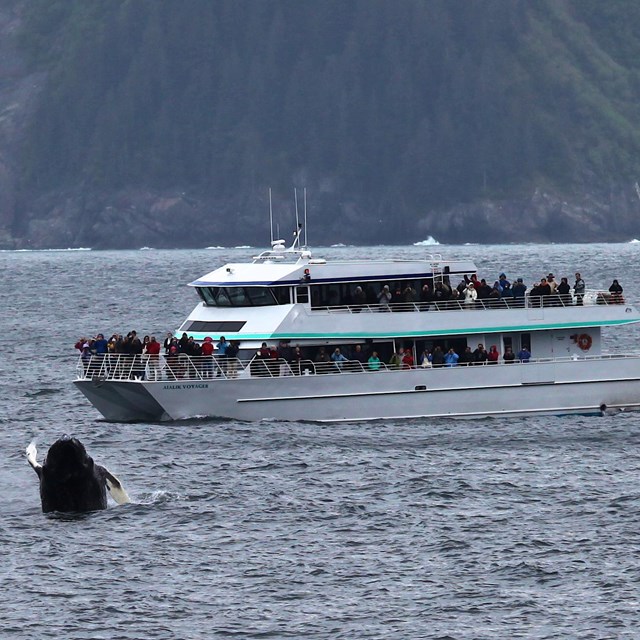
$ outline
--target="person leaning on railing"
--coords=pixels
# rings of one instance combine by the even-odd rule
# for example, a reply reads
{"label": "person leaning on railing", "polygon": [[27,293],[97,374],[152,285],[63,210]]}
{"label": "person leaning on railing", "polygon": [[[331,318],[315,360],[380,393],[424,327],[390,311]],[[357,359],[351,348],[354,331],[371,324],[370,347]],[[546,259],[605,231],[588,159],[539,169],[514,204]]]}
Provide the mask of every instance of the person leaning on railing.
{"label": "person leaning on railing", "polygon": [[513,302],[514,306],[520,307],[524,307],[525,298],[527,287],[523,282],[523,277],[518,277],[512,288]]}
{"label": "person leaning on railing", "polygon": [[390,311],[389,306],[392,299],[392,295],[388,285],[384,285],[379,293],[377,297],[380,307],[379,311]]}
{"label": "person leaning on railing", "polygon": [[166,364],[167,378],[171,380],[175,380],[179,377],[182,377],[181,372],[181,368],[179,362],[179,345],[177,339],[173,338],[170,344],[168,353],[166,356]]}
{"label": "person leaning on railing", "polygon": [[208,378],[213,378],[213,353],[214,351],[213,340],[210,336],[206,336],[201,346],[201,352],[203,360],[203,377]]}
{"label": "person leaning on railing", "polygon": [[586,287],[585,281],[582,278],[580,273],[576,271],[575,276],[575,282],[573,287],[576,298],[576,304],[582,306],[583,304],[583,300]]}
{"label": "person leaning on railing", "polygon": [[235,340],[231,340],[228,346],[226,351],[227,361],[227,376],[230,378],[235,378],[237,375],[238,359],[237,359],[239,351],[239,341]]}
{"label": "person leaning on railing", "polygon": [[609,291],[611,294],[611,304],[624,304],[623,293],[623,288],[619,283],[617,279],[614,279],[611,286],[609,287]]}
{"label": "person leaning on railing", "polygon": [[352,301],[354,306],[353,312],[358,314],[365,305],[366,305],[367,301],[366,295],[361,286],[356,286],[355,290],[352,297]]}
{"label": "person leaning on railing", "polygon": [[368,367],[370,371],[375,371],[375,372],[379,371],[382,365],[381,361],[378,355],[377,351],[373,351],[371,355],[368,360]]}
{"label": "person leaning on railing", "polygon": [[560,283],[557,287],[557,293],[559,297],[563,307],[571,304],[571,288],[566,277],[562,277]]}
{"label": "person leaning on railing", "polygon": [[341,352],[339,347],[336,347],[330,357],[331,360],[335,365],[339,372],[348,360]]}

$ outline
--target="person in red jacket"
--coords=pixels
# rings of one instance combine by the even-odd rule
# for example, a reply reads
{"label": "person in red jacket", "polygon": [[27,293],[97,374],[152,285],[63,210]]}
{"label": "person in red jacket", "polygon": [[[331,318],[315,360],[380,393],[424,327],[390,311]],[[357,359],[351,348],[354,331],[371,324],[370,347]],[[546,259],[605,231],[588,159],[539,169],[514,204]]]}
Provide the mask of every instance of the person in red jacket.
{"label": "person in red jacket", "polygon": [[496,345],[492,345],[489,350],[487,358],[488,360],[488,364],[495,364],[498,362],[500,354],[499,353],[497,349]]}
{"label": "person in red jacket", "polygon": [[412,369],[414,365],[414,360],[412,354],[412,349],[406,349],[403,354],[401,362],[402,362],[402,369]]}
{"label": "person in red jacket", "polygon": [[160,343],[156,340],[155,336],[151,336],[150,340],[146,345],[146,352],[148,356],[149,375],[149,379],[156,381],[161,378],[160,369],[160,360],[159,355],[161,347]]}
{"label": "person in red jacket", "polygon": [[207,336],[204,340],[201,346],[201,354],[203,358],[203,377],[208,378],[213,377],[213,353],[214,349],[213,340],[211,337]]}

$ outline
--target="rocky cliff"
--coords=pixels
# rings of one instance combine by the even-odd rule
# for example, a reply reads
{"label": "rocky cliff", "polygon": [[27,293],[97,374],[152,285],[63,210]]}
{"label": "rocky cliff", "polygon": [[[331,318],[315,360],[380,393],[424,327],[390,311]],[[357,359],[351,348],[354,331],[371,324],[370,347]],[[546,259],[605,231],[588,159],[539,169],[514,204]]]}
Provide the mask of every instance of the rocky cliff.
{"label": "rocky cliff", "polygon": [[[264,244],[269,236],[266,186],[248,182],[243,190],[206,189],[184,178],[165,188],[144,180],[131,179],[126,185],[108,187],[82,172],[60,184],[39,184],[37,175],[24,180],[23,156],[34,146],[32,120],[47,118],[47,97],[56,93],[43,91],[51,75],[46,66],[29,64],[19,36],[27,1],[9,0],[0,5],[0,249],[88,247],[96,248],[199,247],[215,245]],[[415,198],[407,205],[402,187],[396,188],[394,197],[382,201],[373,193],[357,189],[325,167],[309,170],[304,159],[286,168],[292,183],[309,188],[309,218],[315,243],[411,243],[431,235],[443,243],[566,242],[626,241],[640,237],[640,197],[631,178],[605,176],[584,167],[580,169],[581,178],[565,181],[562,188],[547,177],[524,176],[519,187],[507,189],[509,196],[447,198],[447,205]],[[290,195],[279,191],[274,207],[283,220],[283,228],[293,227],[293,186]],[[249,157],[254,131],[236,124],[228,131],[249,147],[237,147],[244,160]],[[148,148],[142,165],[157,162],[153,148]],[[433,138],[433,127],[425,133],[425,145]],[[225,159],[229,165],[238,160],[233,154]],[[171,134],[172,122],[166,121],[167,138]],[[408,156],[404,160],[409,168],[415,166]],[[429,183],[421,190],[429,192]],[[46,132],[46,122],[39,127]]]}

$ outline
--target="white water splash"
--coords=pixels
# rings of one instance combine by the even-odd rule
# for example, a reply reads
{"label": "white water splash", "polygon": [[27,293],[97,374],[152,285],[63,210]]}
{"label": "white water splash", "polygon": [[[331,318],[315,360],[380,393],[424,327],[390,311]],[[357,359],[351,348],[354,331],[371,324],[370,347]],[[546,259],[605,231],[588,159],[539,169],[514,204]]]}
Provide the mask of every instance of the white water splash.
{"label": "white water splash", "polygon": [[438,240],[431,236],[428,236],[427,239],[413,243],[413,246],[426,246],[439,245],[440,243]]}

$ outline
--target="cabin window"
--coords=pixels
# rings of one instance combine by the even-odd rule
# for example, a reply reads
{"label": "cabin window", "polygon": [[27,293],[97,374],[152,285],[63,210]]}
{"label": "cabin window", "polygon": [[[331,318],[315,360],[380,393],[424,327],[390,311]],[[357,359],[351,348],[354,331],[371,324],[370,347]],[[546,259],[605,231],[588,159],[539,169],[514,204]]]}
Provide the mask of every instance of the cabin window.
{"label": "cabin window", "polygon": [[216,287],[212,288],[217,306],[222,306],[226,307],[231,306],[231,301],[225,290],[221,288],[215,288]]}
{"label": "cabin window", "polygon": [[289,287],[198,287],[197,291],[200,297],[208,306],[233,307],[267,306],[290,303]]}
{"label": "cabin window", "polygon": [[311,284],[311,300],[312,308],[318,308],[336,306],[351,305],[355,304],[354,297],[356,288],[360,287],[365,295],[366,304],[378,304],[378,295],[384,286],[388,285],[391,292],[396,298],[398,302],[404,302],[406,287],[411,287],[414,292],[415,301],[419,301],[423,285],[428,284],[433,291],[433,278],[424,279],[411,279],[395,280],[352,282],[348,283],[316,284]]}
{"label": "cabin window", "polygon": [[245,289],[248,300],[247,306],[266,306],[274,304],[274,299],[271,290],[267,288],[253,287],[247,287]]}
{"label": "cabin window", "polygon": [[296,298],[298,303],[302,303],[304,304],[308,303],[309,299],[308,286],[300,286],[296,288]]}
{"label": "cabin window", "polygon": [[290,304],[291,300],[290,291],[290,287],[285,287],[279,286],[281,287],[273,287],[271,290],[275,296],[279,304]]}
{"label": "cabin window", "polygon": [[212,292],[211,292],[210,288],[206,287],[197,287],[197,291],[200,297],[206,305],[213,306],[216,304],[215,299]]}
{"label": "cabin window", "polygon": [[249,297],[246,292],[244,287],[228,287],[223,290],[226,295],[227,295],[232,306],[240,307],[249,306],[253,306]]}

